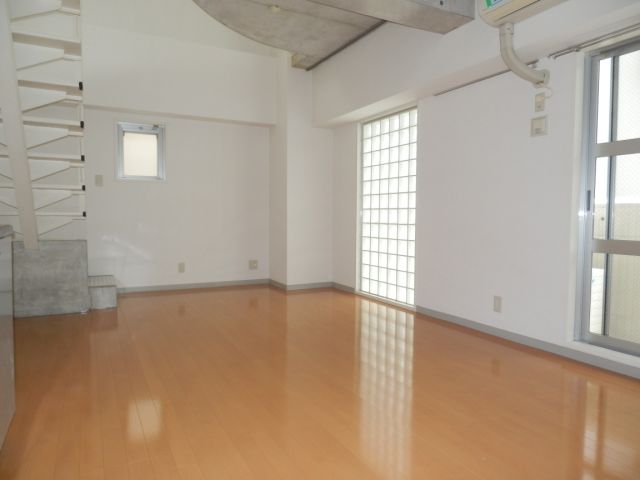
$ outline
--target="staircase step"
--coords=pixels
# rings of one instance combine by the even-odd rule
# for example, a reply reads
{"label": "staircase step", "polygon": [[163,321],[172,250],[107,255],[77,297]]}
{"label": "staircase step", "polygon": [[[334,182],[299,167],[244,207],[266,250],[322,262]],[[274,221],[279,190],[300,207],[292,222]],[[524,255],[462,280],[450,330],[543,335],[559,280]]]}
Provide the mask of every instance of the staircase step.
{"label": "staircase step", "polygon": [[74,128],[79,129],[83,128],[84,124],[82,120],[75,120],[57,118],[41,117],[29,115],[23,115],[23,122],[27,124],[66,128]]}
{"label": "staircase step", "polygon": [[89,276],[88,283],[92,309],[98,309],[117,308],[117,289],[115,277],[110,275],[103,275],[99,276]]}
{"label": "staircase step", "polygon": [[80,55],[81,43],[80,38],[68,38],[45,34],[13,28],[12,31],[14,41],[16,42],[34,45],[39,45],[45,47],[61,49],[67,54],[76,55]]}
{"label": "staircase step", "polygon": [[35,78],[23,76],[18,79],[19,85],[28,87],[63,90],[70,93],[73,92],[81,91],[80,82],[63,81],[55,78]]}

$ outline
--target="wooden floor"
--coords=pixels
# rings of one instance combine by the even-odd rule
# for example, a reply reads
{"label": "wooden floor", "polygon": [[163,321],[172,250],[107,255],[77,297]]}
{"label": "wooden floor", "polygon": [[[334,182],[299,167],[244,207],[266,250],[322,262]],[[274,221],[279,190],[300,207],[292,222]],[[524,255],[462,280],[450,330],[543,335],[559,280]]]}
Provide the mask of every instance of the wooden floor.
{"label": "wooden floor", "polygon": [[0,479],[246,479],[347,480],[385,479],[466,480],[640,479],[640,382],[612,374],[333,290],[286,294],[266,286],[155,294],[138,294],[121,297],[119,310],[16,321],[18,410],[0,457]]}

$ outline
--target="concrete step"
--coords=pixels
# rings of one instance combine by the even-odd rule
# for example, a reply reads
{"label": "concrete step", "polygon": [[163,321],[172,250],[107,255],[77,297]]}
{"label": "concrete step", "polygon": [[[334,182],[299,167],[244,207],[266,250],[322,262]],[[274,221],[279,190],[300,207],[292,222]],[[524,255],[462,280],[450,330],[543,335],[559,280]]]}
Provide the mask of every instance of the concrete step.
{"label": "concrete step", "polygon": [[88,283],[92,309],[98,309],[117,308],[117,289],[115,277],[110,275],[103,275],[99,276],[89,276]]}
{"label": "concrete step", "polygon": [[13,241],[14,317],[28,317],[86,312],[90,309],[90,298],[88,288],[87,242],[83,240],[40,240],[38,250],[26,249],[22,241]]}

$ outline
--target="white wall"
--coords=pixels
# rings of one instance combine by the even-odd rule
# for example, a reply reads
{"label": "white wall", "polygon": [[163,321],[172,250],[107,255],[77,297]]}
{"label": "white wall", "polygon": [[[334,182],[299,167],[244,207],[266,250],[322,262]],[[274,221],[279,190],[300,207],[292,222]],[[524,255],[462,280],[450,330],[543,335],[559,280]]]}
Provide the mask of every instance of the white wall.
{"label": "white wall", "polygon": [[[579,175],[580,163],[574,147],[576,136],[580,134],[581,95],[578,86],[580,70],[578,55],[570,55],[546,64],[552,73],[554,94],[547,104],[551,132],[546,136],[530,138],[529,132],[535,89],[510,73],[440,96],[420,101],[417,230],[416,303],[420,306],[555,343],[563,343],[570,339],[575,294],[577,203],[574,185]],[[503,296],[503,313],[493,313],[493,295]]]}
{"label": "white wall", "polygon": [[352,288],[356,288],[357,234],[357,132],[358,126],[355,122],[338,127],[334,129],[333,175],[333,282]]}
{"label": "white wall", "polygon": [[[534,115],[534,88],[510,73],[436,97],[423,98],[419,103],[418,188],[416,257],[416,304],[420,307],[454,316],[635,366],[640,366],[640,358],[573,341],[576,298],[579,192],[581,161],[583,56],[577,53],[542,63],[551,70],[553,97],[546,102],[551,129],[547,136],[533,138],[529,136],[530,120]],[[357,130],[351,124],[335,128],[334,201],[347,203],[355,211],[356,180],[342,181],[339,171],[349,175],[357,166]],[[350,286],[355,284],[355,268],[339,266],[355,264],[354,243],[349,238],[356,228],[357,217],[342,213],[334,213],[334,281]],[[503,296],[502,313],[493,312],[493,295]]]}
{"label": "white wall", "polygon": [[270,224],[269,232],[270,278],[283,285],[287,285],[287,136],[287,103],[288,75],[290,67],[290,57],[283,52],[277,59],[277,108],[276,123],[270,130],[269,198],[270,214],[269,218]]}
{"label": "white wall", "polygon": [[[577,292],[578,201],[580,192],[583,85],[583,56],[575,54],[541,62],[541,66],[551,70],[552,97],[547,104],[551,133],[538,139],[529,137],[530,120],[534,114],[534,87],[509,73],[437,97],[423,95],[427,77],[437,80],[439,90],[459,84],[449,75],[455,62],[459,71],[475,71],[487,41],[485,29],[475,24],[467,27],[466,42],[448,50],[444,36],[437,47],[423,45],[426,50],[434,48],[442,61],[410,63],[421,58],[417,41],[426,34],[395,26],[384,27],[320,67],[314,74],[316,117],[323,123],[359,119],[366,115],[380,114],[395,104],[419,103],[418,193],[416,299],[417,306],[639,367],[640,358],[573,341]],[[542,32],[558,43],[570,41],[569,35],[578,29],[600,34],[605,23],[611,29],[626,11],[625,21],[639,18],[640,3],[615,1],[605,3],[582,0],[553,9]],[[355,210],[356,180],[342,181],[357,165],[357,131],[351,122],[334,129],[334,201]],[[355,286],[355,267],[340,268],[358,261],[349,232],[355,232],[357,219],[334,208],[334,282]],[[493,295],[503,296],[503,313],[493,313]],[[556,27],[561,24],[568,25],[568,37],[562,40]],[[534,35],[531,25],[517,30]],[[412,54],[399,55],[405,48]]]}
{"label": "white wall", "polygon": [[304,285],[331,282],[333,273],[332,258],[332,233],[333,229],[332,206],[333,131],[313,127],[312,92],[312,74],[291,67],[290,55],[283,54],[278,57],[278,111],[276,124],[271,130],[270,191],[270,239],[271,279],[291,287]]}
{"label": "white wall", "polygon": [[[535,115],[533,105],[534,89],[510,73],[441,96],[424,99],[420,102],[416,269],[416,302],[418,306],[631,365],[640,368],[640,358],[574,341],[576,299],[582,294],[577,288],[579,203],[582,160],[580,147],[582,139],[584,58],[582,54],[573,54],[542,63],[552,74],[553,97],[546,102],[551,129],[546,136],[530,138],[530,119]],[[493,312],[493,295],[502,296],[502,313]]]}
{"label": "white wall", "polygon": [[[276,122],[276,51],[238,35],[213,19],[190,0],[158,0],[151,3],[145,0],[83,0],[82,21],[84,100],[86,106],[87,206],[90,273],[95,274],[114,274],[120,286],[135,287],[260,279],[269,278],[269,127]],[[167,160],[167,181],[159,183],[115,181],[115,122],[124,120],[166,124]],[[104,175],[104,187],[93,187],[94,174]],[[259,270],[248,270],[249,259],[259,260]],[[176,264],[186,262],[186,272],[179,275]]]}
{"label": "white wall", "polygon": [[[113,113],[88,109],[85,114],[88,126],[85,139],[87,186],[87,221],[90,274],[114,274],[120,286],[131,287],[260,279],[269,278],[268,238],[269,194],[268,190],[269,128],[163,117]],[[163,123],[166,127],[166,164],[167,180],[163,182],[116,181],[115,176],[116,121]],[[95,174],[104,175],[104,187],[92,186]],[[259,260],[259,270],[248,270],[249,259]],[[186,261],[186,273],[178,274],[177,263]]]}
{"label": "white wall", "polygon": [[332,176],[333,136],[331,130],[313,127],[312,92],[312,77],[310,73],[295,69],[289,68],[287,114],[287,285],[293,285],[332,282]]}
{"label": "white wall", "polygon": [[275,120],[276,65],[274,51],[242,37],[221,25],[189,0],[160,0],[151,10],[148,3],[141,0],[108,2],[97,0],[84,0],[82,23],[83,73],[85,86],[84,99],[86,105],[115,109],[218,119],[255,124],[273,124]]}
{"label": "white wall", "polygon": [[[314,69],[314,98],[315,120],[320,126],[357,120],[408,104],[440,91],[505,69],[499,55],[498,31],[477,19],[445,35],[440,35],[391,24],[386,24]],[[515,46],[524,59],[531,60],[544,56],[553,51],[605,32],[640,22],[640,3],[636,0],[568,0],[560,5],[516,25]]]}
{"label": "white wall", "polygon": [[215,20],[192,1],[174,0],[126,0],[82,0],[82,14],[83,24],[124,31],[134,32],[157,37],[172,38],[179,41],[209,45],[227,49],[262,55],[276,56],[277,50],[256,42],[233,31]]}

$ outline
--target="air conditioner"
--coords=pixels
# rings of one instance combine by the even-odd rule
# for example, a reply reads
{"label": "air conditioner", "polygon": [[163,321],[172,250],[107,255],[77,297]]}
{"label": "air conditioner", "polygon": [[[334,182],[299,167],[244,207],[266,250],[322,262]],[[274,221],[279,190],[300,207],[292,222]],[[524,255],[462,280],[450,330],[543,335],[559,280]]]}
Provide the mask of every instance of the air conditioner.
{"label": "air conditioner", "polygon": [[560,3],[565,0],[476,0],[478,13],[483,20],[490,25],[500,29],[500,45],[501,55],[505,63],[515,74],[539,87],[547,86],[549,80],[549,70],[536,70],[519,59],[515,52],[513,43],[514,31],[514,23],[525,19]]}
{"label": "air conditioner", "polygon": [[495,27],[499,26],[506,23],[516,23],[560,3],[565,0],[477,0],[477,5],[479,14],[485,22]]}

